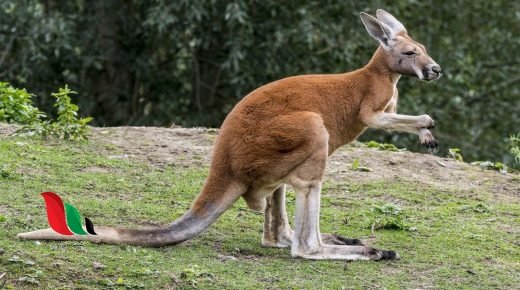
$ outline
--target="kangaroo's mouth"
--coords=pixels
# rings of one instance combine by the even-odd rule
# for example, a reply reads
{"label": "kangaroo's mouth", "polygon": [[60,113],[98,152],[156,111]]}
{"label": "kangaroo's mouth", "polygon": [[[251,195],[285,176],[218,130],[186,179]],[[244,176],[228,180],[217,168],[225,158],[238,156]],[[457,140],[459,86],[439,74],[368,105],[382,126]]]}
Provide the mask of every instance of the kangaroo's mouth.
{"label": "kangaroo's mouth", "polygon": [[421,80],[429,82],[436,80],[438,80],[442,75],[443,74],[439,72],[439,73],[427,70],[423,70],[423,76]]}
{"label": "kangaroo's mouth", "polygon": [[434,67],[436,68],[425,68],[422,70],[422,74],[423,76],[421,80],[427,81],[428,82],[436,80],[438,80],[442,75],[440,68]]}

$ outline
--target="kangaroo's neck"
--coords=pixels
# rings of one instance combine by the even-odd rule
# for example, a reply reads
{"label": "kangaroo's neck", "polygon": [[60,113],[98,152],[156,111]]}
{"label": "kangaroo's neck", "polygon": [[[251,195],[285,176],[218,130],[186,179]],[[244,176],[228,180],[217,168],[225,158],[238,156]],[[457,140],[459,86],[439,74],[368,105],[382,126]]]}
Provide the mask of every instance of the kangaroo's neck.
{"label": "kangaroo's neck", "polygon": [[383,81],[387,81],[391,82],[394,87],[399,80],[401,75],[392,71],[389,65],[389,61],[382,46],[379,46],[375,53],[373,55],[371,59],[368,64],[363,67],[363,72],[371,77],[371,79],[375,79]]}
{"label": "kangaroo's neck", "polygon": [[[365,125],[358,121],[359,117],[355,114],[361,110],[362,105],[371,107],[371,110],[383,110],[387,105],[396,91],[396,85],[399,80],[401,75],[392,71],[389,65],[389,61],[383,48],[379,47],[375,52],[367,65],[360,69],[344,75],[347,81],[338,85],[338,91],[344,92],[333,96],[334,100],[327,103],[329,107],[323,111],[327,112],[326,124],[335,124],[329,128],[330,132],[329,153],[331,153],[340,146],[350,142],[355,139],[366,129]],[[349,84],[347,90],[342,87],[344,83]]]}

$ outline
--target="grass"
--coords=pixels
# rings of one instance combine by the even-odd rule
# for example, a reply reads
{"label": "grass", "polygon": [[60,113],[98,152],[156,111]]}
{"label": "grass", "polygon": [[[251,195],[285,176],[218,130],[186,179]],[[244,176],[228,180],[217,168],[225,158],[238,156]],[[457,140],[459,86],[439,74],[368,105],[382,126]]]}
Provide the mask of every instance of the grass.
{"label": "grass", "polygon": [[[263,216],[248,210],[241,200],[202,235],[181,245],[156,249],[121,245],[98,245],[81,242],[44,242],[16,240],[16,233],[48,227],[43,200],[39,194],[44,191],[54,191],[97,225],[131,226],[137,224],[165,224],[179,216],[186,210],[201,187],[208,168],[158,168],[146,163],[120,158],[109,158],[100,154],[100,148],[116,156],[121,153],[115,147],[91,142],[43,141],[4,136],[0,141],[0,277],[0,288],[14,289],[25,288],[135,288],[158,289],[162,288],[243,289],[285,288],[310,289],[424,288],[459,289],[511,289],[520,286],[520,247],[519,240],[520,204],[516,201],[496,197],[486,188],[470,191],[437,189],[425,184],[405,182],[335,183],[329,181],[325,184],[322,201],[321,230],[351,237],[369,237],[371,225],[382,214],[372,209],[390,204],[400,209],[399,216],[407,226],[396,230],[382,229],[376,231],[375,247],[396,250],[402,257],[401,261],[377,262],[312,261],[292,258],[288,249],[263,248],[260,243]],[[293,216],[294,194],[288,193],[288,215]],[[103,264],[95,268],[94,263]]]}

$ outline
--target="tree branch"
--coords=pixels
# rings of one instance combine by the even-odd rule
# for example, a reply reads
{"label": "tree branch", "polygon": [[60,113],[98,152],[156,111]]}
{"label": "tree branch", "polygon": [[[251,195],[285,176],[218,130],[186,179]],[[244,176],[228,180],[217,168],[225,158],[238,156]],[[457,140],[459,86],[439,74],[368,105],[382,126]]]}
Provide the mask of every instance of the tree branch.
{"label": "tree branch", "polygon": [[516,83],[520,82],[520,77],[515,77],[517,78],[510,79],[501,83],[498,84],[487,91],[482,93],[477,96],[470,96],[466,95],[467,98],[468,96],[468,104],[473,104],[473,103],[481,101],[485,99],[490,95],[508,87]]}
{"label": "tree branch", "polygon": [[2,67],[4,61],[14,42],[14,40],[16,36],[16,34],[13,34],[10,39],[6,47],[6,48],[3,53],[1,58],[0,59],[0,67]]}

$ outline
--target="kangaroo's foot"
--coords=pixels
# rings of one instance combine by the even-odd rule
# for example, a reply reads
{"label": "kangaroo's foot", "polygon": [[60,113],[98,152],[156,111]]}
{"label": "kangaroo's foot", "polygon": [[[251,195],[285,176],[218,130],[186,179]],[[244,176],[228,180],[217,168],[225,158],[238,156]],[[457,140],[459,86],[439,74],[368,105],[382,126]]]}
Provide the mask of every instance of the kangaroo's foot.
{"label": "kangaroo's foot", "polygon": [[324,244],[337,245],[353,245],[364,246],[364,244],[362,240],[354,238],[346,238],[336,234],[332,234],[322,233],[321,235],[321,239]]}
{"label": "kangaroo's foot", "polygon": [[324,259],[353,260],[372,260],[376,261],[383,260],[399,260],[400,256],[394,251],[380,250],[365,246],[327,245],[317,245],[310,247],[300,247],[292,250],[292,257],[299,257],[309,259],[315,259],[317,260]]}

